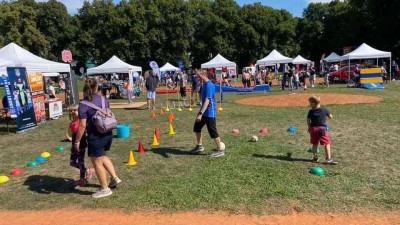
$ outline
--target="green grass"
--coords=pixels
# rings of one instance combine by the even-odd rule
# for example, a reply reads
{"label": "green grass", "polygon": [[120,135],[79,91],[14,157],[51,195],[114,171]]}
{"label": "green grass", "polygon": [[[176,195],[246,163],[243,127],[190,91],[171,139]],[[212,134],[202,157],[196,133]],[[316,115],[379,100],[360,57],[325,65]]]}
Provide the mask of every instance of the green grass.
{"label": "green grass", "polygon": [[[287,213],[293,211],[333,212],[370,211],[377,210],[398,209],[400,204],[398,137],[399,129],[398,110],[400,106],[400,83],[392,82],[383,90],[348,89],[343,85],[334,85],[328,89],[317,88],[312,91],[320,94],[326,92],[335,93],[363,94],[384,97],[383,102],[372,104],[332,105],[328,106],[335,118],[330,121],[333,157],[340,162],[337,166],[320,165],[326,172],[325,176],[319,177],[309,174],[311,154],[306,152],[309,146],[305,118],[309,109],[305,107],[277,108],[238,105],[233,102],[237,99],[255,96],[287,94],[289,92],[273,91],[268,93],[246,94],[226,94],[222,112],[217,119],[220,134],[227,147],[226,156],[213,159],[205,155],[191,155],[187,152],[195,145],[195,139],[192,129],[198,107],[192,113],[185,110],[181,112],[173,111],[175,118],[172,125],[177,133],[173,136],[167,135],[168,130],[167,115],[150,118],[148,110],[113,110],[119,122],[131,124],[131,136],[124,140],[115,138],[109,154],[123,183],[116,189],[112,197],[95,200],[90,197],[96,186],[73,190],[73,180],[78,178],[78,171],[69,166],[69,143],[61,142],[64,138],[63,134],[69,122],[67,116],[47,122],[28,132],[17,134],[7,134],[4,125],[0,125],[0,174],[8,175],[12,168],[21,167],[25,170],[23,175],[10,178],[9,182],[0,184],[0,209],[46,209],[67,207],[90,208],[106,208],[126,210],[147,210],[180,211],[203,209],[250,213]],[[131,168],[124,164],[131,149],[136,150],[139,140],[143,140],[146,154],[135,154],[137,165]],[[27,168],[25,164],[45,150],[53,155],[46,163],[34,168]],[[161,136],[159,147],[152,149],[150,145],[155,125],[159,128]],[[210,153],[214,145],[204,129],[206,153]],[[293,135],[286,132],[288,125],[297,126],[297,132]],[[259,128],[267,126],[270,133],[264,135],[258,134]],[[60,144],[66,146],[66,150],[58,153],[53,149]],[[257,143],[248,142],[253,134],[260,138]],[[237,137],[230,132],[236,127],[242,133]],[[286,157],[287,153],[292,153],[291,161]],[[166,97],[158,94],[159,100]],[[97,180],[93,179],[92,184],[98,184]],[[142,97],[135,101],[145,101]]]}

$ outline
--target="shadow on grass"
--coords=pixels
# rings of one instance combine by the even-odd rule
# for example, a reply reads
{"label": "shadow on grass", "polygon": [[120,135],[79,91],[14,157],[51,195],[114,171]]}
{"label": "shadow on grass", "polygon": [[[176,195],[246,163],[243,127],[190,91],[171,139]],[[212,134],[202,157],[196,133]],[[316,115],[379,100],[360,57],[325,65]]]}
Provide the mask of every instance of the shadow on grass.
{"label": "shadow on grass", "polygon": [[156,154],[158,154],[164,157],[165,158],[169,158],[169,154],[176,155],[198,155],[203,156],[208,155],[204,153],[200,153],[194,154],[189,152],[191,151],[184,150],[186,151],[182,150],[181,150],[177,148],[167,147],[164,147],[160,148],[153,148],[151,151]]}
{"label": "shadow on grass", "polygon": [[16,126],[12,126],[10,125],[8,129],[5,125],[4,128],[2,125],[0,128],[0,135],[5,135],[15,133],[17,132],[17,128]]}
{"label": "shadow on grass", "polygon": [[293,158],[292,157],[292,153],[287,153],[287,155],[269,155],[257,154],[253,154],[253,157],[262,158],[277,160],[289,161],[298,162],[312,162],[312,160],[311,159]]}
{"label": "shadow on grass", "polygon": [[[77,193],[83,195],[90,195],[94,193],[90,191],[85,191],[77,189],[75,189],[74,180],[65,178],[39,175],[33,175],[28,177],[24,183],[24,185],[28,186],[29,190],[42,194],[61,193]],[[86,187],[99,187],[99,185],[90,184]]]}

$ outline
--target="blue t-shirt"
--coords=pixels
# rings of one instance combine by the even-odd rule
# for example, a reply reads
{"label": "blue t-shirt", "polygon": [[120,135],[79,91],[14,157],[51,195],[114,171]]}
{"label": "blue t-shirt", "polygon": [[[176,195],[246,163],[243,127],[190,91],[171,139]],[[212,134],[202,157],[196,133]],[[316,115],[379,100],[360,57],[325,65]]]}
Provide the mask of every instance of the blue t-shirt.
{"label": "blue t-shirt", "polygon": [[199,80],[198,76],[195,74],[193,74],[192,77],[191,81],[192,79],[192,89],[197,89],[197,87]]}
{"label": "blue t-shirt", "polygon": [[211,80],[209,80],[203,84],[202,87],[201,97],[202,99],[202,105],[204,104],[206,99],[208,98],[210,100],[207,108],[203,115],[204,116],[212,118],[216,118],[217,111],[216,108],[215,91],[215,87]]}
{"label": "blue t-shirt", "polygon": [[330,115],[330,113],[328,109],[323,107],[319,107],[321,108],[311,109],[309,112],[307,116],[311,121],[311,127],[313,127],[322,126],[327,127],[326,121],[326,117]]}
{"label": "blue t-shirt", "polygon": [[[79,118],[80,119],[87,119],[87,127],[86,131],[88,135],[89,136],[95,134],[100,136],[109,135],[109,133],[103,134],[98,133],[92,121],[92,117],[95,115],[97,110],[90,107],[84,104],[80,103],[79,104],[78,112]],[[101,108],[102,108],[102,96],[105,100],[105,107],[109,109],[109,103],[107,99],[103,96],[98,95],[94,95],[92,101],[88,101]]]}

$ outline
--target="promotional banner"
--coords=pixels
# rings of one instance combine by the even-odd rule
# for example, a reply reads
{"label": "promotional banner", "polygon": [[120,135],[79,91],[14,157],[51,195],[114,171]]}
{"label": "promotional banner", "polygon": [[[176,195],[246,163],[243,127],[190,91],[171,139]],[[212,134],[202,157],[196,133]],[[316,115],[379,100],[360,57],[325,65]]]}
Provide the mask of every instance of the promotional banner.
{"label": "promotional banner", "polygon": [[150,63],[150,67],[152,68],[154,74],[157,74],[158,78],[161,79],[160,69],[159,69],[158,65],[155,61],[151,61]]}
{"label": "promotional banner", "polygon": [[62,109],[62,102],[60,101],[55,101],[51,102],[48,102],[49,118],[56,119],[63,114]]}
{"label": "promotional banner", "polygon": [[46,114],[44,101],[45,99],[44,89],[43,84],[44,86],[43,80],[43,76],[41,72],[28,72],[28,81],[32,95],[32,102],[33,102],[36,121],[38,123],[44,122],[46,119]]}
{"label": "promotional banner", "polygon": [[181,71],[184,71],[185,69],[184,62],[181,60],[180,59],[177,63],[179,68],[180,68]]}
{"label": "promotional banner", "polygon": [[27,79],[27,75],[26,68],[22,67],[7,67],[7,85],[5,85],[7,97],[8,99],[11,117],[16,118],[17,122],[17,131],[22,131],[27,129],[32,128],[37,126],[33,105],[30,88]]}

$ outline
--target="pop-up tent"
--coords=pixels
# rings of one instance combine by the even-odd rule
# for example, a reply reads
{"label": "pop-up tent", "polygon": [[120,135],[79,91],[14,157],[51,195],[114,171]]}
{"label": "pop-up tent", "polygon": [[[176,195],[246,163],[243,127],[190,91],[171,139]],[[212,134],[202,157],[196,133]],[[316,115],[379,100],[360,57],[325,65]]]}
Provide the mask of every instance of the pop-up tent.
{"label": "pop-up tent", "polygon": [[6,67],[14,66],[14,63],[12,61],[2,58],[0,58],[0,71],[5,71],[6,69]]}
{"label": "pop-up tent", "polygon": [[291,63],[293,62],[293,58],[291,58],[284,56],[276,50],[274,49],[269,55],[259,60],[257,60],[257,64],[260,65],[266,65],[271,66],[269,65],[274,65],[277,63]]}
{"label": "pop-up tent", "polygon": [[213,58],[213,59],[206,63],[201,64],[201,68],[211,68],[228,67],[232,67],[236,68],[236,63],[234,62],[232,62],[223,57],[222,55],[218,54],[218,55]]}
{"label": "pop-up tent", "polygon": [[330,55],[323,59],[324,61],[329,62],[337,62],[341,61],[341,57],[337,54],[334,52],[333,51]]}
{"label": "pop-up tent", "polygon": [[311,61],[302,57],[303,56],[298,55],[297,57],[293,59],[293,64],[306,64],[311,63]]}
{"label": "pop-up tent", "polygon": [[375,49],[365,43],[363,43],[363,44],[353,51],[347,54],[342,56],[341,59],[342,61],[347,60],[348,60],[348,64],[350,65],[350,60],[355,59],[377,59],[377,67],[378,65],[378,59],[381,58],[390,58],[390,73],[389,73],[391,77],[391,52],[388,52]]}
{"label": "pop-up tent", "polygon": [[[12,62],[13,66],[22,67],[26,67],[26,71],[50,72],[70,72],[70,65],[65,63],[60,63],[44,59],[40,57],[33,54],[14,43],[11,43],[0,49],[0,58],[3,58]],[[0,70],[5,70],[4,66],[0,66]]]}
{"label": "pop-up tent", "polygon": [[165,65],[160,68],[160,72],[174,71],[178,71],[180,70],[179,68],[174,66],[171,64],[167,62]]}
{"label": "pop-up tent", "polygon": [[131,65],[123,61],[116,56],[114,55],[107,61],[101,65],[98,66],[93,68],[89,68],[87,71],[87,75],[96,74],[125,73],[129,73],[129,71],[133,71],[140,72],[142,71],[142,67],[136,66]]}

